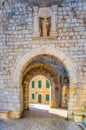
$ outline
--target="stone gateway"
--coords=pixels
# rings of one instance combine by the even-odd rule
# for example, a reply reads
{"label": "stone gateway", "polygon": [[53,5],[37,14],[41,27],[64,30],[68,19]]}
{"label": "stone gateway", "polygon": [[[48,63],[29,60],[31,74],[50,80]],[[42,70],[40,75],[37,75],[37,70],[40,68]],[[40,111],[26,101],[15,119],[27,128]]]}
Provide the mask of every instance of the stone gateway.
{"label": "stone gateway", "polygon": [[[60,0],[46,0],[41,0],[19,1],[15,0],[13,4],[10,5],[6,2],[4,7],[0,7],[0,118],[20,118],[25,110],[29,108],[30,84],[31,80],[36,76],[40,75],[45,77],[49,81],[50,85],[50,93],[49,98],[46,92],[46,100],[50,100],[48,103],[51,108],[59,108],[66,109],[68,114],[67,113],[68,119],[74,120],[77,122],[81,122],[86,119],[84,119],[86,111],[86,21],[86,2],[82,0],[74,1],[70,0],[64,0],[64,2]],[[43,89],[39,87],[39,98],[41,97],[40,94]],[[38,93],[35,90],[34,93]],[[31,96],[34,98],[34,95]],[[33,89],[30,90],[33,91]]]}

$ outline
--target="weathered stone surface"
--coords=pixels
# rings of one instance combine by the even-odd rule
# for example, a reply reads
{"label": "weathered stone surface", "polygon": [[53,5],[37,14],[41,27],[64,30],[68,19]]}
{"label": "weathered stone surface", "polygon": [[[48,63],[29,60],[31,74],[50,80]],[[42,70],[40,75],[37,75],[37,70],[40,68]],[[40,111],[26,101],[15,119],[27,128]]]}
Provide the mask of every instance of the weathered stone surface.
{"label": "weathered stone surface", "polygon": [[58,7],[57,9],[56,28],[55,28],[58,34],[58,37],[54,38],[50,37],[46,38],[43,38],[33,39],[33,9],[29,4],[18,2],[17,4],[17,2],[11,6],[7,6],[4,8],[0,10],[0,108],[7,108],[16,113],[16,112],[20,115],[22,112],[22,100],[21,90],[22,86],[21,82],[23,74],[22,72],[25,71],[25,67],[30,63],[31,59],[33,60],[34,57],[45,54],[46,55],[52,56],[53,55],[59,61],[63,64],[68,72],[70,81],[69,90],[69,104],[70,114],[74,111],[82,110],[82,105],[84,108],[86,101],[86,94],[85,90],[86,86],[86,21],[86,2],[82,0],[77,1],[73,2],[68,0],[66,0],[66,5],[64,2],[63,7]]}

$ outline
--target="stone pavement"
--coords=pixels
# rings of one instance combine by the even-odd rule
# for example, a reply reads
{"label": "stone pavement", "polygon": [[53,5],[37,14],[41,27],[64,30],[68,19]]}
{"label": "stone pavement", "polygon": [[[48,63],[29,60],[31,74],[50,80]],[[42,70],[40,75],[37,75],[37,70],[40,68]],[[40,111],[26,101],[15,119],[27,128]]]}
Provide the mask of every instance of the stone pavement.
{"label": "stone pavement", "polygon": [[55,115],[48,113],[48,110],[42,110],[39,108],[40,109],[36,108],[30,107],[29,111],[27,110],[24,112],[23,117],[23,118],[16,120],[0,120],[0,130],[80,130],[82,129],[73,122],[69,121],[67,121],[63,118],[56,115]]}

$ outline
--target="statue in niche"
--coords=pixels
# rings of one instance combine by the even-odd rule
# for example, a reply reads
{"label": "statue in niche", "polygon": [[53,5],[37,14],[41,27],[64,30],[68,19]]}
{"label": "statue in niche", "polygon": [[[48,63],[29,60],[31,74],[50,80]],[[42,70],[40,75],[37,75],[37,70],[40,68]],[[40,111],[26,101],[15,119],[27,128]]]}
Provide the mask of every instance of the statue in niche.
{"label": "statue in niche", "polygon": [[62,0],[58,0],[58,5],[61,6],[62,6]]}
{"label": "statue in niche", "polygon": [[49,36],[50,30],[50,18],[40,18],[40,36],[46,37]]}

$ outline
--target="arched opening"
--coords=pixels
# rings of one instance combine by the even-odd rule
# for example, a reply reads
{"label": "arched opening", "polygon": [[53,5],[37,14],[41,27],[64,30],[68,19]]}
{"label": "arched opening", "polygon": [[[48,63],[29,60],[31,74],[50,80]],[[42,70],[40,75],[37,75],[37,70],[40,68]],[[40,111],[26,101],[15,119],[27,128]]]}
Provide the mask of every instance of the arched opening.
{"label": "arched opening", "polygon": [[[41,61],[41,62],[35,63],[35,59],[36,59],[41,56],[45,56],[44,55],[49,57],[53,57],[53,59],[59,62],[65,69],[68,75],[69,82],[68,101],[68,118],[71,119],[73,118],[72,113],[74,111],[74,107],[72,107],[75,103],[73,101],[72,103],[73,96],[75,93],[76,88],[79,81],[78,70],[78,69],[77,65],[73,62],[72,63],[72,59],[71,59],[57,47],[53,47],[53,49],[52,50],[52,46],[46,46],[33,49],[22,56],[21,56],[20,60],[18,59],[12,69],[11,74],[11,78],[13,82],[15,88],[15,85],[18,91],[19,92],[17,97],[18,101],[16,104],[15,103],[15,101],[13,101],[13,105],[15,104],[15,110],[13,109],[12,111],[13,117],[19,118],[24,110],[25,110],[24,107],[23,96],[24,98],[23,91],[23,83],[24,79],[27,79],[25,75],[29,72],[30,75],[30,72],[34,71],[34,69],[39,70],[37,69],[43,70],[47,71],[47,75],[53,77],[53,83],[54,89],[52,90],[58,90],[58,82],[56,76],[60,75],[55,73],[55,68],[54,70],[53,66],[54,65],[50,66],[51,64],[49,61],[47,65],[44,61],[46,60]],[[51,107],[54,105],[52,104],[50,105],[52,105]],[[46,64],[41,64],[44,63],[45,63]],[[55,93],[54,96],[55,98]],[[55,66],[57,66],[56,64]],[[38,69],[36,68],[38,67]],[[72,106],[70,105],[72,104]],[[35,64],[32,64],[33,63]],[[42,66],[44,67],[41,67]],[[35,73],[34,74],[35,76]]]}
{"label": "arched opening", "polygon": [[[69,76],[67,71],[64,65],[57,59],[53,56],[49,55],[40,55],[36,57],[35,57],[32,59],[31,59],[22,73],[22,79],[23,95],[23,107],[22,111],[23,111],[29,108],[30,98],[32,95],[33,100],[34,99],[36,95],[36,100],[38,97],[41,98],[40,94],[40,90],[36,87],[34,92],[34,89],[31,89],[31,94],[30,93],[30,88],[31,82],[33,79],[34,78],[38,76],[39,75],[46,77],[50,83],[51,86],[50,91],[50,95],[49,93],[50,98],[49,105],[50,108],[63,108],[61,109],[65,108],[67,111],[68,107],[68,97],[69,81]],[[39,101],[39,98],[38,100],[35,102],[32,103],[43,103],[42,100],[43,99],[40,99],[42,101]],[[45,98],[44,96],[43,101]],[[41,78],[37,79],[40,80],[40,79]],[[48,95],[48,93],[45,94]],[[66,80],[67,77],[67,82]],[[41,90],[43,90],[42,88]]]}

